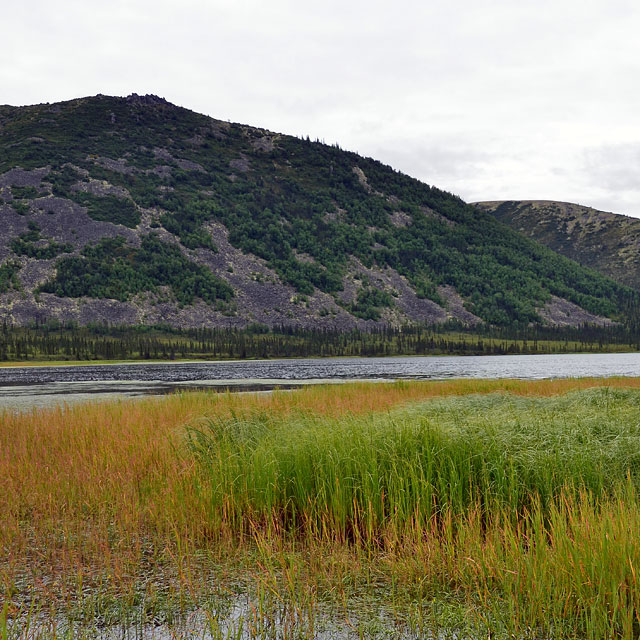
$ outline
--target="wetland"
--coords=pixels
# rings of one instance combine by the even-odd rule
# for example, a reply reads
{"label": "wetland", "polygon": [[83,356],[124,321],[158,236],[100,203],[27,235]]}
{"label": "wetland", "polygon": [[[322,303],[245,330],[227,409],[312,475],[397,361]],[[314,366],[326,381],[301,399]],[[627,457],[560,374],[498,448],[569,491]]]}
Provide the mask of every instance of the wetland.
{"label": "wetland", "polygon": [[640,462],[640,378],[619,376],[608,378],[400,380],[391,382],[312,385],[286,392],[231,394],[190,391],[136,400],[110,399],[1,414],[0,428],[0,637],[4,638],[338,638],[637,638],[640,606],[636,569],[640,564]]}

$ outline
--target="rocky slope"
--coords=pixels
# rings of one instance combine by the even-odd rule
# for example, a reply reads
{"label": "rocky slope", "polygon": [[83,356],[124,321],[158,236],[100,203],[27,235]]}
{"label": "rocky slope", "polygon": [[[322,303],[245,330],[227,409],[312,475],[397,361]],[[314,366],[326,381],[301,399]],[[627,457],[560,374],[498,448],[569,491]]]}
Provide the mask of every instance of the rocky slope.
{"label": "rocky slope", "polygon": [[497,219],[523,234],[563,255],[594,269],[636,290],[640,290],[640,219],[602,211],[576,204],[552,201],[496,201],[475,203],[478,207],[493,214]]}
{"label": "rocky slope", "polygon": [[53,318],[87,323],[245,326],[252,323],[345,329],[411,323],[440,323],[452,318],[467,324],[483,322],[506,326],[542,322],[554,324],[607,323],[622,319],[632,292],[517,234],[485,211],[469,206],[456,197],[401,174],[373,160],[323,144],[208,118],[171,104],[159,97],[134,95],[124,98],[103,96],[25,107],[0,106],[0,306],[2,317],[21,324]]}

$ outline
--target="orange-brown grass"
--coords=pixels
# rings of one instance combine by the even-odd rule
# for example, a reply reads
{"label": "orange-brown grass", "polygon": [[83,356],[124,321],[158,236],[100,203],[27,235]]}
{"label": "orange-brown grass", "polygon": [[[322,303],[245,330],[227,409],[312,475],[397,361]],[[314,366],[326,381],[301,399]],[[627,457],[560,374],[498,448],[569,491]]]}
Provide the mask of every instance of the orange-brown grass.
{"label": "orange-brown grass", "polygon": [[0,416],[0,546],[9,558],[28,551],[47,561],[60,560],[60,550],[84,560],[101,560],[116,552],[110,541],[118,540],[117,548],[125,554],[138,550],[148,536],[159,536],[164,545],[181,533],[197,538],[205,534],[203,506],[194,489],[194,461],[180,452],[185,426],[196,424],[204,417],[240,416],[263,410],[273,417],[285,416],[297,411],[334,417],[347,413],[354,415],[385,411],[399,404],[430,398],[504,391],[525,396],[550,396],[595,386],[640,388],[640,378],[611,378],[607,379],[513,380],[464,380],[313,386],[294,391],[269,394],[230,394],[188,393],[141,400],[93,403],[21,413],[6,412]]}
{"label": "orange-brown grass", "polygon": [[456,379],[440,381],[404,381],[392,383],[355,383],[342,385],[311,387],[296,392],[292,398],[278,394],[267,400],[267,406],[270,411],[274,409],[286,413],[294,409],[308,410],[321,415],[336,416],[346,413],[357,415],[372,412],[385,411],[399,404],[431,398],[440,397],[506,392],[527,397],[550,397],[567,393],[573,391],[605,386],[615,388],[640,388],[640,378],[622,377],[608,378],[571,378],[536,380],[504,379]]}
{"label": "orange-brown grass", "polygon": [[[235,514],[212,513],[209,490],[203,490],[202,468],[185,447],[186,427],[203,425],[205,419],[241,419],[266,413],[272,421],[298,414],[336,418],[386,412],[398,405],[431,398],[507,392],[515,395],[549,397],[592,387],[640,388],[639,378],[532,380],[468,380],[330,385],[269,394],[232,394],[188,393],[141,400],[95,403],[21,413],[5,413],[0,416],[0,599],[18,589],[21,578],[52,596],[64,593],[63,583],[92,582],[98,587],[106,581],[125,593],[140,572],[165,568],[186,588],[197,591],[200,552],[206,550],[212,563],[254,562],[259,583],[281,580],[294,571],[297,587],[310,592],[322,586],[338,592],[388,578],[424,598],[445,589],[463,592],[471,610],[483,603],[485,613],[522,633],[528,617],[550,630],[568,612],[577,617],[593,595],[584,582],[596,583],[602,570],[615,565],[614,583],[609,580],[602,606],[608,609],[627,597],[626,616],[638,612],[635,573],[640,563],[629,542],[640,533],[640,515],[635,498],[610,502],[602,516],[588,495],[543,515],[526,515],[519,523],[498,510],[489,519],[480,504],[469,506],[467,519],[420,521],[412,532],[410,518],[402,529],[384,526],[372,536],[378,543],[359,546],[357,539],[339,540],[317,526],[322,535],[300,541],[278,535],[282,524],[274,513],[271,523],[249,522],[244,531],[255,529],[251,541],[237,537]],[[587,566],[589,551],[604,543],[595,561],[601,566]],[[615,629],[635,629],[633,620],[624,619]],[[553,620],[544,622],[544,610],[554,604]],[[562,588],[562,603],[548,596],[557,588]],[[612,535],[616,543],[615,555],[605,542]],[[621,566],[619,548],[628,553]],[[533,555],[544,548],[544,561]],[[568,574],[562,563],[573,563]],[[541,544],[531,545],[537,535]]]}

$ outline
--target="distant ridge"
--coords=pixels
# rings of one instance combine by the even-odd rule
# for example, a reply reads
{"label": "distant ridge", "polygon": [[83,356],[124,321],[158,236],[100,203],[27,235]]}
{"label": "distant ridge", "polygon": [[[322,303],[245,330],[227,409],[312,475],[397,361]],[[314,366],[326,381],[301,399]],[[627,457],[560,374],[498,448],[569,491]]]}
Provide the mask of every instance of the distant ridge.
{"label": "distant ridge", "polygon": [[478,207],[493,214],[497,219],[536,241],[582,264],[597,270],[623,284],[640,291],[640,219],[618,214],[600,211],[590,207],[564,202],[537,200],[521,201],[500,201],[475,203]]}

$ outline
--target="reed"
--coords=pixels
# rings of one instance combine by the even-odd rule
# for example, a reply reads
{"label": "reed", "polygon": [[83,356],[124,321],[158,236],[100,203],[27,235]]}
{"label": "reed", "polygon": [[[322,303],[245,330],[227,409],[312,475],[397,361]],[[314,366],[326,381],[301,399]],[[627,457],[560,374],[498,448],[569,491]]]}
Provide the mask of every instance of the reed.
{"label": "reed", "polygon": [[204,500],[210,507],[211,520],[231,522],[239,530],[258,521],[296,535],[310,527],[312,537],[328,536],[342,541],[356,539],[361,543],[378,544],[380,532],[386,528],[399,536],[407,527],[423,529],[435,518],[446,518],[450,512],[456,516],[480,505],[484,514],[508,510],[516,520],[535,503],[545,508],[553,503],[558,493],[589,491],[594,497],[610,493],[629,478],[635,484],[640,452],[640,408],[636,391],[606,389],[570,394],[555,400],[524,399],[495,394],[433,401],[382,414],[331,418],[302,414],[274,418],[269,412],[258,412],[250,417],[219,418],[208,423],[205,428],[189,430],[189,445],[208,481]]}
{"label": "reed", "polygon": [[[640,501],[640,379],[605,380],[477,381],[337,385],[264,395],[191,393],[132,402],[97,403],[21,414],[4,412],[0,421],[0,637],[80,637],[95,624],[141,627],[156,620],[175,629],[197,609],[203,613],[201,637],[315,637],[324,617],[342,621],[343,634],[427,636],[442,629],[471,637],[638,638],[640,609],[636,572],[640,564]],[[246,599],[241,615],[235,608],[238,597]],[[386,618],[372,614],[383,602]]]}

